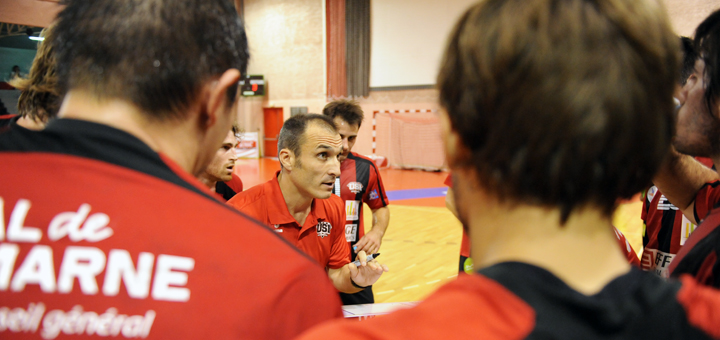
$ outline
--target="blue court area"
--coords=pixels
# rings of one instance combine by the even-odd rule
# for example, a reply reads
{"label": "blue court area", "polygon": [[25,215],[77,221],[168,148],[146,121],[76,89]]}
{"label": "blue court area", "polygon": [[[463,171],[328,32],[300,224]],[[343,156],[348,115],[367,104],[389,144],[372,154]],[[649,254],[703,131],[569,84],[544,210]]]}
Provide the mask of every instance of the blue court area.
{"label": "blue court area", "polygon": [[425,198],[444,197],[447,193],[447,187],[437,187],[435,188],[427,188],[413,189],[397,190],[387,191],[387,196],[390,201],[399,200],[414,199]]}

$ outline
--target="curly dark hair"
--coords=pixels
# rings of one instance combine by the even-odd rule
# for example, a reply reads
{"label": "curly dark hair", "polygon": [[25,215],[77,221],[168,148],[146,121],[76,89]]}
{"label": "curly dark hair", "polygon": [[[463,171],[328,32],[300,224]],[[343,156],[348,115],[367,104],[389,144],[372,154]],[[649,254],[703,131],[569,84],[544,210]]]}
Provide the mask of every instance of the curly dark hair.
{"label": "curly dark hair", "polygon": [[705,69],[706,83],[705,100],[708,108],[708,112],[712,115],[717,111],[715,104],[720,97],[720,10],[713,13],[698,26],[695,33],[695,48],[705,63]]}
{"label": "curly dark hair", "polygon": [[344,100],[336,100],[329,103],[323,108],[323,114],[332,118],[339,117],[351,125],[356,125],[360,127],[364,118],[364,114],[361,107],[356,101],[348,100]]}

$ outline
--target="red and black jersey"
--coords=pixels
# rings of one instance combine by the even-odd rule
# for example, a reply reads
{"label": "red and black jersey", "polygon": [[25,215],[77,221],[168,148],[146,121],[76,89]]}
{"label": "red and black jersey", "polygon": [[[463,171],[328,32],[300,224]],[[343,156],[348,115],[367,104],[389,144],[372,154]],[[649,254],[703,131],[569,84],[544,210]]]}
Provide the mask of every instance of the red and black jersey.
{"label": "red and black jersey", "polygon": [[651,271],[660,276],[667,278],[669,274],[669,266],[673,259],[697,226],[687,219],[681,211],[666,199],[667,198],[653,185],[646,193],[643,203],[641,217],[644,223],[643,242],[644,247],[642,255],[641,268],[647,271]]}
{"label": "red and black jersey", "polygon": [[676,277],[683,274],[689,274],[702,284],[715,287],[720,289],[720,261],[717,260],[720,255],[720,218],[720,204],[719,203],[713,211],[705,218],[695,232],[691,235],[686,244],[680,251],[673,262],[670,266],[670,271],[672,276]]}
{"label": "red and black jersey", "polygon": [[238,193],[243,191],[243,183],[240,177],[236,174],[232,172],[232,179],[226,182],[218,181],[215,186],[215,193],[220,197],[227,201],[233,197]]}
{"label": "red and black jersey", "polygon": [[[641,264],[642,270],[651,271],[662,277],[668,277],[670,264],[690,235],[698,226],[693,223],[659,191],[657,187],[653,186],[645,192],[641,216],[643,223],[643,250]],[[696,156],[696,160],[709,167],[713,167],[712,160]],[[701,189],[702,193],[709,193],[708,189]],[[702,211],[703,216],[707,215],[708,211]]]}
{"label": "red and black jersey", "polygon": [[718,259],[720,252],[720,208],[720,181],[714,181],[704,185],[695,196],[694,212],[696,220],[702,222],[688,239],[686,243],[679,252],[670,266],[670,272],[672,276],[678,276],[682,274],[689,274],[695,277],[700,283],[720,288],[720,263]]}
{"label": "red and black jersey", "polygon": [[629,263],[635,266],[640,267],[640,262],[635,251],[630,244],[622,232],[613,226],[613,230],[619,245],[625,257]]}
{"label": "red and black jersey", "polygon": [[670,282],[636,268],[610,282],[598,293],[588,296],[574,290],[550,272],[528,264],[513,262],[505,262],[480,270],[478,275],[461,275],[453,282],[445,285],[415,307],[361,321],[341,320],[326,323],[302,335],[301,339],[544,339],[720,339],[720,291],[700,286],[689,277]]}
{"label": "red and black jersey", "polygon": [[363,206],[363,202],[367,204],[371,209],[378,209],[387,206],[389,203],[379,172],[374,162],[368,158],[352,152],[350,152],[347,157],[341,164],[341,176],[337,178],[332,192],[341,197],[344,201],[346,213],[345,236],[347,241],[351,247],[364,236]]}
{"label": "red and black jersey", "polygon": [[696,195],[694,202],[694,214],[696,221],[702,221],[720,202],[720,181],[712,181],[714,182],[707,183],[700,189]]}
{"label": "red and black jersey", "polygon": [[133,135],[107,126],[79,120],[59,119],[51,122],[44,131],[11,129],[0,135],[0,266],[0,312],[5,320],[23,320],[9,327],[3,320],[0,338],[35,339],[104,337],[162,339],[200,338],[213,339],[251,338],[256,339],[291,338],[312,325],[341,315],[339,299],[322,268],[267,228],[222,203],[197,180],[164,155],[155,152]]}

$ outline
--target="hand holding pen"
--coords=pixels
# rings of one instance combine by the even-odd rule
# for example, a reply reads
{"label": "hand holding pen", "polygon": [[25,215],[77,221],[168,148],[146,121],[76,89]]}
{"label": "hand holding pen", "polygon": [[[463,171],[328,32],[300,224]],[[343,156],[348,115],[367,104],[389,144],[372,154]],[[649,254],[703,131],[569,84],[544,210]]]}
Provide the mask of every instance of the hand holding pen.
{"label": "hand holding pen", "polygon": [[379,255],[379,253],[368,255],[362,250],[357,254],[357,260],[353,262],[349,265],[351,282],[356,288],[365,288],[375,283],[379,279],[383,272],[390,271],[386,265],[382,265],[375,260]]}
{"label": "hand holding pen", "polygon": [[[380,253],[374,253],[376,254],[371,254],[366,257],[366,262],[372,261],[372,260],[377,258],[378,256],[379,258]],[[358,257],[359,258],[352,262],[356,267],[360,267],[361,265],[361,263],[358,255]]]}

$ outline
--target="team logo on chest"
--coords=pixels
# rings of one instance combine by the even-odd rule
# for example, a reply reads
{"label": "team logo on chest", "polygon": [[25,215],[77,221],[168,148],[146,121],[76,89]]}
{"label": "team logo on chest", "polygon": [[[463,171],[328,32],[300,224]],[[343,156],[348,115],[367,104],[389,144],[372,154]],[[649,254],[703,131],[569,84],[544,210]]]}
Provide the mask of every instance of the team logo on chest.
{"label": "team logo on chest", "polygon": [[331,229],[332,229],[332,225],[328,222],[320,222],[316,225],[317,235],[322,238],[323,238],[330,235]]}
{"label": "team logo on chest", "polygon": [[351,182],[347,184],[347,185],[349,189],[352,193],[357,194],[361,192],[363,188],[363,185],[359,182]]}

